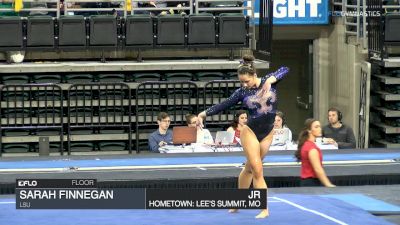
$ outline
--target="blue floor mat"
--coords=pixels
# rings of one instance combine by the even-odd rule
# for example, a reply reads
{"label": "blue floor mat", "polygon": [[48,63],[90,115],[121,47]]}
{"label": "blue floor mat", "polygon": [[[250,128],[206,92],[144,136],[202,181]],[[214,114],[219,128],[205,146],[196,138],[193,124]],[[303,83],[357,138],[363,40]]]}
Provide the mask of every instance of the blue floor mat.
{"label": "blue floor mat", "polygon": [[400,213],[400,207],[395,205],[384,202],[358,193],[353,193],[355,194],[338,194],[320,195],[320,196],[337,199],[348,203],[358,207],[364,210],[374,214],[394,214],[399,215]]}
{"label": "blue floor mat", "polygon": [[[10,161],[0,162],[0,169],[15,169],[38,168],[55,168],[78,167],[80,168],[85,167],[100,167],[123,166],[144,166],[167,165],[205,164],[243,163],[245,160],[245,156],[214,156],[212,157],[209,156],[205,157],[197,157],[149,158],[136,158],[116,159],[98,159],[94,158],[90,160],[67,160],[63,159],[49,160],[39,160],[31,161],[27,160],[23,161]],[[337,154],[324,156],[324,161],[332,161],[361,160],[376,160],[400,158],[400,153],[396,153],[364,154]],[[272,155],[265,158],[264,162],[274,163],[272,162],[295,162],[293,155]]]}
{"label": "blue floor mat", "polygon": [[215,224],[224,225],[238,225],[249,224],[254,225],[263,224],[286,225],[290,224],[303,225],[317,224],[322,225],[348,224],[355,225],[389,225],[392,224],[380,218],[374,216],[361,209],[340,200],[312,195],[313,196],[288,194],[275,194],[268,198],[271,217],[261,220],[253,218],[260,211],[256,210],[242,210],[234,214],[230,214],[225,210],[15,210],[15,204],[6,203],[16,199],[1,199],[0,204],[0,224],[25,225],[53,225],[51,224],[64,225],[78,224],[87,225],[108,225],[112,224],[125,225],[130,225],[134,224],[143,225],[203,225]]}

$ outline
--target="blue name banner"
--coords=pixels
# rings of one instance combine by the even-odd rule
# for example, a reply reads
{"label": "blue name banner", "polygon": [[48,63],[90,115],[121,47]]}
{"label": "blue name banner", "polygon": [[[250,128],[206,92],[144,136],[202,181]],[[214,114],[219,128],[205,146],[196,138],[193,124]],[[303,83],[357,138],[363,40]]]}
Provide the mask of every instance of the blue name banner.
{"label": "blue name banner", "polygon": [[[278,25],[314,25],[329,24],[329,1],[325,0],[274,0],[273,11],[274,18],[273,19],[273,24]],[[255,0],[255,18],[254,23],[257,24],[259,23],[259,0]]]}

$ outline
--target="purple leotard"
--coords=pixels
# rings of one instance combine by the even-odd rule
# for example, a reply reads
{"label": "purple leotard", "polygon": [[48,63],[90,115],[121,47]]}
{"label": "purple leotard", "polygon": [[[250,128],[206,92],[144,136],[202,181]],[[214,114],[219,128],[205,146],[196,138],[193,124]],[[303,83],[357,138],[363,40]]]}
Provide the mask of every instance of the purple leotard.
{"label": "purple leotard", "polygon": [[249,116],[248,125],[253,131],[256,135],[259,141],[265,138],[270,132],[273,128],[273,124],[275,119],[275,115],[277,107],[277,94],[276,83],[272,84],[270,90],[270,96],[267,98],[263,98],[257,97],[257,92],[261,90],[265,82],[269,77],[274,76],[278,81],[284,78],[289,71],[289,67],[281,67],[276,71],[272,73],[268,74],[262,78],[259,87],[249,89],[242,87],[238,89],[228,98],[224,101],[207,109],[205,114],[208,116],[214,115],[240,102],[247,108],[249,112]]}

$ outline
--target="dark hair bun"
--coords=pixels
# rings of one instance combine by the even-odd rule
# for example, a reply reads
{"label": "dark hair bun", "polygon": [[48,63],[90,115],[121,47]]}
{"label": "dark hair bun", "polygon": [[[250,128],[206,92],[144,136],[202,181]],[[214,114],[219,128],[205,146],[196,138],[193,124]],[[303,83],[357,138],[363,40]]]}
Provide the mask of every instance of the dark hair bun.
{"label": "dark hair bun", "polygon": [[248,64],[252,63],[255,59],[254,56],[250,55],[244,55],[242,58],[244,62],[244,63]]}

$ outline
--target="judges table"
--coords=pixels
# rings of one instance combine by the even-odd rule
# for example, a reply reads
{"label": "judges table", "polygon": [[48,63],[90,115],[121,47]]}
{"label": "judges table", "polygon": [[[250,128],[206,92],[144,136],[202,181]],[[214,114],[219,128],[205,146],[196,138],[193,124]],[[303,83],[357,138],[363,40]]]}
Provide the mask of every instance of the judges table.
{"label": "judges table", "polygon": [[[167,145],[159,148],[160,153],[200,153],[223,152],[239,152],[244,150],[241,146],[233,145],[221,145],[221,146],[201,144],[197,143],[194,143],[189,145]],[[288,143],[283,145],[275,145],[270,147],[270,151],[297,150],[297,144],[293,143]],[[329,144],[322,144],[316,143],[318,147],[322,150],[332,150],[339,149],[335,145]]]}

